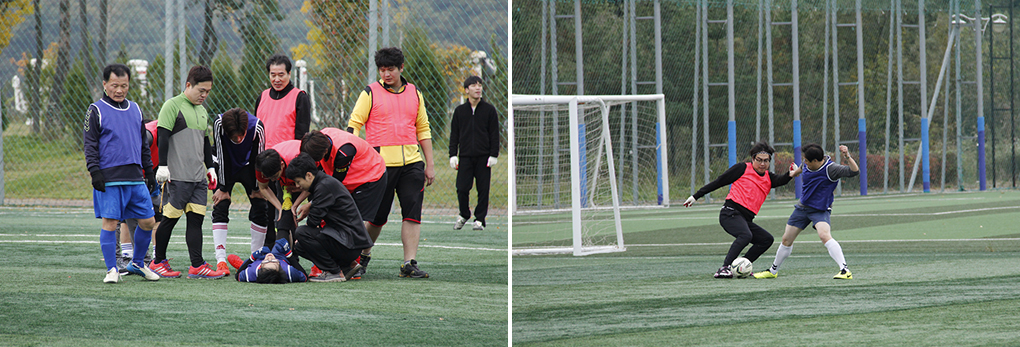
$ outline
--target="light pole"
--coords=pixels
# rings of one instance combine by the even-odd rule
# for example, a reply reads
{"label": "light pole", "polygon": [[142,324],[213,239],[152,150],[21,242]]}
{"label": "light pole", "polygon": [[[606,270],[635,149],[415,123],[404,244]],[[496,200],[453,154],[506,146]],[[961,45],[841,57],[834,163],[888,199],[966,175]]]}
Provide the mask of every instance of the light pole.
{"label": "light pole", "polygon": [[[977,166],[979,182],[979,190],[986,190],[985,149],[985,123],[983,113],[982,81],[983,75],[980,62],[981,54],[981,35],[986,30],[989,23],[993,24],[993,31],[1004,31],[1006,22],[1008,24],[1008,17],[1002,14],[998,14],[988,17],[974,18],[958,13],[953,16],[951,24],[957,26],[968,26],[975,31],[976,41],[975,47],[978,60],[976,64],[977,100],[978,105],[977,116],[977,136],[978,158]],[[994,135],[993,138],[993,188],[995,183],[994,180]],[[957,112],[959,117],[960,108],[957,104]],[[962,124],[958,121],[958,128]],[[959,155],[957,160],[959,163]]]}
{"label": "light pole", "polygon": [[[1015,141],[1015,124],[1013,115],[1014,97],[1013,45],[1013,34],[1012,25],[1009,25],[1008,19],[1012,16],[1012,6],[999,6],[989,5],[990,13],[995,12],[996,8],[1005,9],[1009,12],[1009,17],[1001,13],[993,14],[990,20],[993,29],[989,34],[989,47],[990,105],[992,130],[991,134],[992,144],[992,184],[994,189],[997,185],[996,154],[996,111],[1009,111],[1010,120],[1011,158],[1010,162],[1012,187],[1016,188]],[[995,101],[996,92],[995,79],[995,60],[1004,60],[1009,62],[1009,108],[996,108]],[[1009,56],[995,56],[994,37],[996,33],[1003,33],[1008,26],[1009,30]]]}

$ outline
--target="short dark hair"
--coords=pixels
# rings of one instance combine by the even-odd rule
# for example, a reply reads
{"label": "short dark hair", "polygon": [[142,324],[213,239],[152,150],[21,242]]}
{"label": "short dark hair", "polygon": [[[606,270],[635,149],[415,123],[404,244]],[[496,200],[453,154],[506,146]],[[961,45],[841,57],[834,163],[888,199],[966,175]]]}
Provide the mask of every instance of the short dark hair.
{"label": "short dark hair", "polygon": [[775,152],[774,148],[771,147],[768,143],[764,141],[759,142],[754,144],[749,152],[750,157],[755,157],[759,153],[763,152],[767,153],[771,158]]}
{"label": "short dark hair", "polygon": [[401,67],[404,63],[404,57],[402,51],[396,47],[386,47],[388,48],[383,48],[377,51],[374,58],[377,68],[390,67]]}
{"label": "short dark hair", "polygon": [[273,175],[281,170],[281,155],[274,149],[268,149],[259,153],[256,158],[256,169],[260,172],[267,176]]}
{"label": "short dark hair", "polygon": [[269,72],[270,66],[275,65],[284,65],[286,72],[290,74],[292,66],[291,60],[287,56],[283,54],[278,53],[269,57],[266,62],[266,71]]}
{"label": "short dark hair", "polygon": [[332,144],[329,137],[317,130],[307,133],[302,139],[300,148],[301,152],[308,153],[311,158],[316,161],[321,160],[327,155]]}
{"label": "short dark hair", "polygon": [[285,173],[287,178],[293,180],[298,177],[303,177],[310,172],[314,173],[318,169],[315,162],[309,154],[302,152],[295,157],[286,168]]}
{"label": "short dark hair", "polygon": [[111,74],[119,77],[122,76],[127,76],[130,80],[130,68],[122,64],[115,63],[106,66],[103,70],[103,81],[108,82],[110,78]]}
{"label": "short dark hair", "polygon": [[814,143],[810,143],[802,148],[802,152],[804,156],[807,160],[818,161],[823,160],[825,155],[824,151],[818,144]]}
{"label": "short dark hair", "polygon": [[469,77],[463,82],[463,88],[467,88],[472,85],[477,83],[482,84],[484,85],[483,81],[479,76],[475,76],[473,75]]}
{"label": "short dark hair", "polygon": [[267,284],[281,284],[286,283],[285,279],[281,271],[265,268],[258,268],[256,276],[256,283]]}
{"label": "short dark hair", "polygon": [[213,81],[213,75],[211,70],[207,67],[200,65],[196,65],[191,68],[186,81],[193,86],[203,82],[209,82]]}
{"label": "short dark hair", "polygon": [[224,134],[228,136],[233,136],[239,134],[245,133],[248,127],[248,114],[244,109],[238,108],[233,108],[221,114],[221,124]]}

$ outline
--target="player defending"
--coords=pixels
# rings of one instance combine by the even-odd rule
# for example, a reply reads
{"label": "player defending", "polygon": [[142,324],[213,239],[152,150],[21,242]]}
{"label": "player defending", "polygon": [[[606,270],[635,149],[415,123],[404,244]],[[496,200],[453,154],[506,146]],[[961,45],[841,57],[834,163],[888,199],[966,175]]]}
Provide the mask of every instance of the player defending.
{"label": "player defending", "polygon": [[143,140],[145,131],[139,106],[126,98],[130,83],[130,69],[121,64],[112,64],[103,68],[103,81],[104,97],[90,105],[87,110],[83,135],[84,151],[88,169],[92,178],[95,217],[102,218],[100,237],[101,249],[107,271],[104,283],[117,283],[121,279],[116,264],[117,256],[116,252],[117,242],[115,234],[119,219],[135,218],[140,222],[134,231],[134,248],[143,251],[134,253],[131,263],[127,265],[127,271],[143,276],[146,280],[155,281],[160,278],[143,263],[143,258],[151,240],[151,231],[155,223],[145,179],[153,176],[150,152]]}
{"label": "player defending", "polygon": [[217,270],[229,273],[229,267],[226,261],[226,244],[229,218],[229,207],[231,203],[231,193],[235,184],[240,183],[250,198],[251,206],[249,212],[251,239],[251,252],[255,252],[264,246],[268,221],[266,202],[258,192],[255,176],[254,162],[256,157],[262,150],[265,142],[263,124],[259,119],[240,108],[233,108],[223,113],[214,123],[213,129],[215,141],[216,161],[219,176],[216,180],[218,185],[213,195],[213,212],[212,227],[217,263]]}
{"label": "player defending", "polygon": [[733,278],[730,266],[748,244],[752,245],[744,255],[752,263],[771,247],[774,238],[768,231],[752,222],[772,188],[783,186],[802,172],[800,167],[791,166],[791,171],[778,175],[768,171],[775,150],[764,141],[755,144],[750,150],[751,162],[735,164],[714,180],[701,188],[684,202],[684,207],[689,207],[699,198],[721,187],[732,184],[720,214],[719,221],[724,230],[735,238],[724,260],[723,266],[715,273],[714,278]]}
{"label": "player defending", "polygon": [[227,274],[221,271],[211,269],[202,257],[202,225],[206,211],[207,189],[216,186],[216,175],[212,158],[212,148],[206,135],[208,124],[208,113],[202,105],[212,88],[213,73],[205,66],[195,66],[190,69],[183,92],[165,102],[160,111],[158,121],[158,143],[160,163],[156,175],[157,183],[165,184],[162,210],[164,217],[156,231],[156,243],[152,267],[161,277],[180,277],[180,272],[171,270],[167,260],[166,252],[173,229],[182,215],[187,215],[186,238],[191,264],[188,273],[188,278],[221,278]]}
{"label": "player defending", "polygon": [[845,166],[835,163],[827,156],[819,145],[811,143],[805,146],[803,152],[804,163],[802,192],[800,201],[796,206],[788,221],[773,264],[769,270],[753,274],[755,278],[776,278],[778,274],[778,268],[791,253],[793,242],[802,230],[812,223],[829,254],[840,268],[840,272],[832,278],[836,279],[852,279],[852,274],[848,269],[840,244],[830,236],[831,226],[830,217],[834,191],[840,178],[855,177],[859,172],[859,167],[855,161],[850,155],[846,146],[839,146],[839,150],[843,158],[847,160],[849,165]]}
{"label": "player defending", "polygon": [[347,130],[357,136],[364,126],[366,133],[366,139],[371,146],[378,148],[387,166],[386,185],[381,203],[375,217],[371,219],[368,231],[373,239],[377,238],[386,222],[395,193],[400,202],[402,215],[401,236],[403,247],[403,262],[398,276],[414,278],[428,278],[428,273],[419,269],[415,259],[419,242],[422,205],[425,187],[431,185],[435,177],[430,126],[421,91],[416,86],[407,82],[401,75],[404,65],[404,58],[400,48],[390,47],[376,51],[375,60],[381,79],[367,86],[361,93],[352,112]]}
{"label": "player defending", "polygon": [[454,230],[460,230],[471,216],[469,205],[469,196],[473,179],[477,187],[477,205],[475,209],[475,220],[472,226],[473,230],[483,230],[488,209],[491,167],[496,165],[499,152],[500,130],[497,111],[493,106],[482,99],[483,85],[481,78],[477,76],[471,76],[464,81],[463,85],[469,101],[455,108],[451,123],[449,152],[451,169],[457,170],[456,186],[460,212],[454,226]]}
{"label": "player defending", "polygon": [[[335,128],[325,128],[320,131],[309,132],[302,140],[301,146],[302,152],[308,153],[311,158],[317,161],[317,165],[342,183],[354,199],[366,228],[370,227],[369,220],[376,215],[386,182],[386,168],[384,160],[366,141],[348,132]],[[347,279],[359,279],[365,274],[366,268],[371,258],[371,248],[366,248],[360,255],[361,268]],[[298,213],[301,217],[307,214],[308,206],[300,206]]]}
{"label": "player defending", "polygon": [[292,160],[286,171],[287,178],[293,180],[300,189],[310,194],[311,201],[306,225],[298,227],[295,233],[295,253],[310,260],[323,271],[319,276],[310,278],[311,282],[343,282],[362,267],[356,262],[363,249],[371,247],[373,243],[362,222],[355,201],[337,179],[317,168],[315,163],[307,153],[302,153]]}

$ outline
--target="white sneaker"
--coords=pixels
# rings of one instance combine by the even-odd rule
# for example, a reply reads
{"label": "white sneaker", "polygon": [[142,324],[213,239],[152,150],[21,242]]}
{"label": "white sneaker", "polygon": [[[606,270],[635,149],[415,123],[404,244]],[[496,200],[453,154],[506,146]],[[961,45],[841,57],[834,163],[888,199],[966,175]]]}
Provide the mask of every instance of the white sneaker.
{"label": "white sneaker", "polygon": [[484,227],[481,221],[476,220],[476,221],[473,222],[473,227],[472,229],[477,231],[484,230]]}
{"label": "white sneaker", "polygon": [[118,283],[120,280],[121,275],[120,274],[117,268],[111,268],[106,274],[105,278],[104,279],[104,283]]}
{"label": "white sneaker", "polygon": [[467,221],[466,219],[460,216],[458,216],[454,226],[453,229],[456,230],[461,230]]}

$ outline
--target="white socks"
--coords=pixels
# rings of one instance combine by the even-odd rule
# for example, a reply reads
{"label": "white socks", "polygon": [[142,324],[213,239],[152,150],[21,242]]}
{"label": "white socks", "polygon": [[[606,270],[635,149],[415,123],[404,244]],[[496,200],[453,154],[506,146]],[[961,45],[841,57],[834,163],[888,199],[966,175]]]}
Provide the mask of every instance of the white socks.
{"label": "white socks", "polygon": [[769,271],[773,273],[777,275],[778,269],[785,260],[792,252],[792,246],[787,246],[780,244],[773,264]]}
{"label": "white socks", "polygon": [[847,268],[846,262],[840,245],[835,239],[831,239],[823,245],[827,248],[830,257],[837,263],[841,270]]}
{"label": "white socks", "polygon": [[121,256],[124,257],[129,258],[133,257],[133,243],[128,242],[130,243],[121,243],[121,251],[122,249]]}
{"label": "white socks", "polygon": [[262,226],[252,223],[250,228],[251,234],[251,253],[252,253],[260,249],[264,246],[267,230],[267,226]]}
{"label": "white socks", "polygon": [[226,262],[226,254],[225,245],[227,237],[227,223],[213,223],[212,228],[213,234],[213,238],[215,249],[215,257],[218,262]]}

